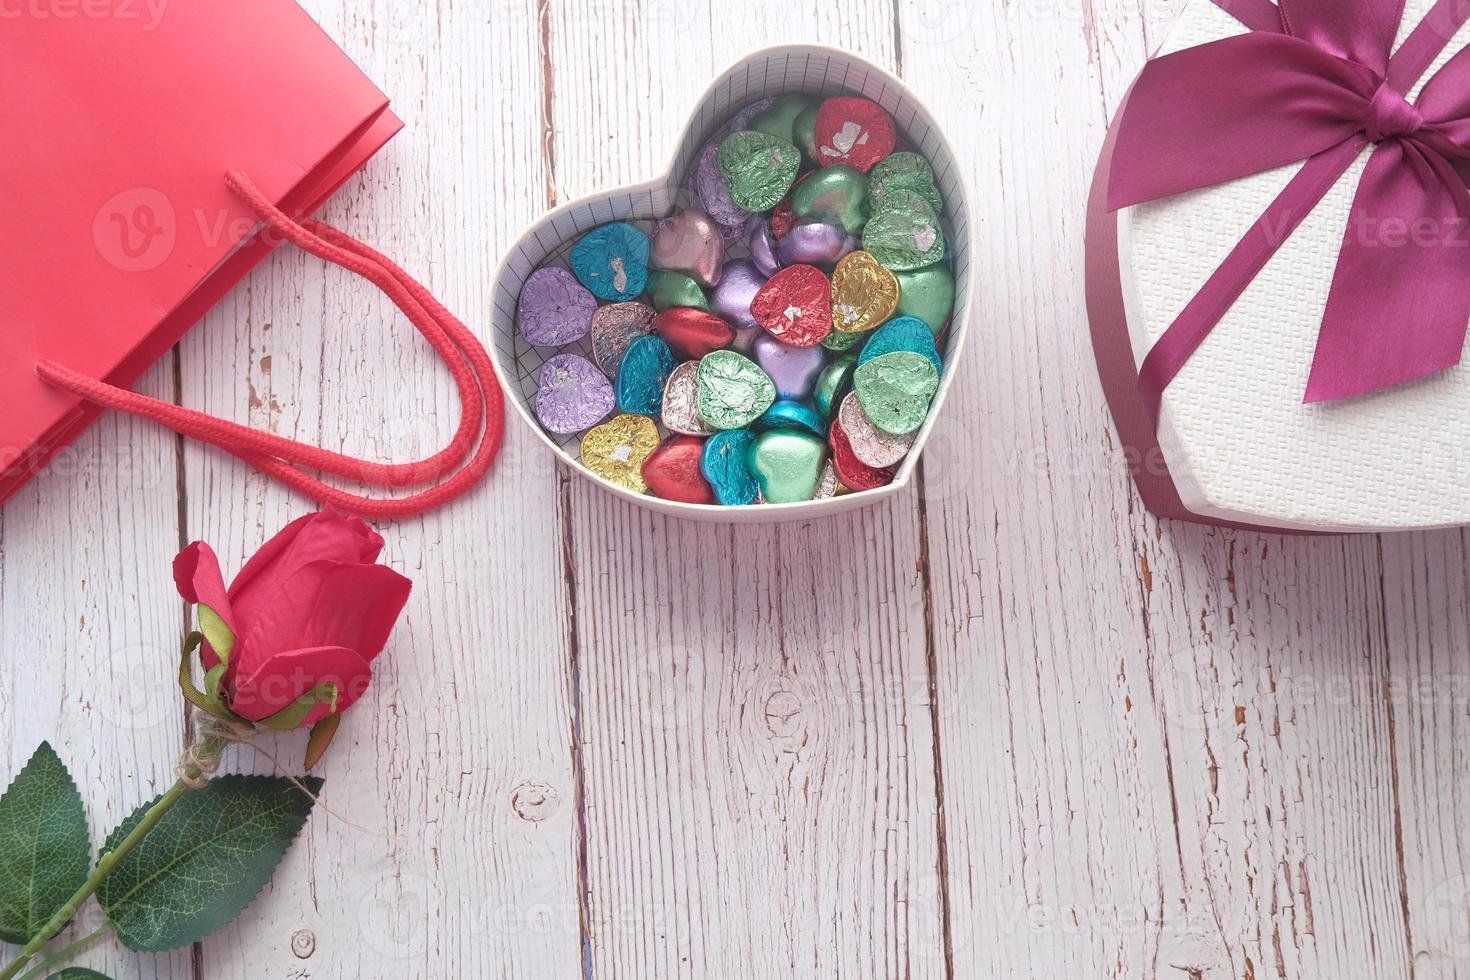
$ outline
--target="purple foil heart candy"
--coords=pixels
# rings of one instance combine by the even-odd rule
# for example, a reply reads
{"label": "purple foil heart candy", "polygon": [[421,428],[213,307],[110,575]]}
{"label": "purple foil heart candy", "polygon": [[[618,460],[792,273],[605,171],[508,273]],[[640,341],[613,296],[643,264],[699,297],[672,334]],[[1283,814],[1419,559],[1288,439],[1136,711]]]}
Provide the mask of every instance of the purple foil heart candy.
{"label": "purple foil heart candy", "polygon": [[604,419],[613,411],[615,401],[613,387],[599,368],[589,360],[576,354],[558,354],[547,360],[541,369],[534,406],[537,417],[548,431],[560,435],[569,435],[585,431]]}
{"label": "purple foil heart candy", "polygon": [[544,267],[535,271],[526,281],[521,291],[518,304],[518,316],[521,335],[531,345],[539,347],[559,347],[579,340],[587,335],[597,306],[596,298],[579,282],[571,271],[560,267]]}
{"label": "purple foil heart candy", "polygon": [[842,258],[858,248],[858,241],[837,226],[819,223],[796,224],[780,241],[777,250],[777,257],[783,265],[810,264],[829,270]]}
{"label": "purple foil heart candy", "polygon": [[779,398],[794,401],[803,401],[810,397],[825,363],[827,351],[819,346],[797,347],[786,344],[763,332],[753,341],[754,360],[774,382]]}

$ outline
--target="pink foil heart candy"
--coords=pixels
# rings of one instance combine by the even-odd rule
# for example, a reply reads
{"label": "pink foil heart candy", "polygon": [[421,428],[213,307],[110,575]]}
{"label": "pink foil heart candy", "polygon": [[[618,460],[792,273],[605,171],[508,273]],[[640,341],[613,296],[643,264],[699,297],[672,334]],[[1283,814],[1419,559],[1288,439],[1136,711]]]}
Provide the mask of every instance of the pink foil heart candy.
{"label": "pink foil heart candy", "polygon": [[704,212],[693,210],[681,210],[660,222],[655,230],[652,243],[652,264],[654,268],[684,272],[706,287],[712,287],[720,281],[725,242],[720,227]]}
{"label": "pink foil heart candy", "polygon": [[592,316],[591,333],[594,360],[609,378],[615,377],[624,354],[634,341],[653,332],[657,312],[646,304],[634,301],[600,306]]}

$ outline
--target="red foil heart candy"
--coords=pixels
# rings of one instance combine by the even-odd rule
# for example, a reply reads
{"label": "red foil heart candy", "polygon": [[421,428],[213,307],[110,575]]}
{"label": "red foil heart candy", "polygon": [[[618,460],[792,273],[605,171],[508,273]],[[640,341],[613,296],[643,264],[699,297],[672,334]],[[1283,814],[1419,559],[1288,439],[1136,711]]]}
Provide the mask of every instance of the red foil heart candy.
{"label": "red foil heart candy", "polygon": [[661,444],[644,463],[640,472],[650,494],[668,500],[693,504],[715,504],[716,500],[712,489],[701,472],[701,459],[705,439],[693,436],[676,436]]}
{"label": "red foil heart candy", "polygon": [[871,490],[891,483],[896,473],[896,467],[875,468],[864,463],[855,455],[848,436],[841,426],[840,421],[834,420],[829,428],[828,436],[834,467],[841,484],[854,491]]}
{"label": "red foil heart candy", "polygon": [[711,352],[725,347],[732,343],[735,337],[735,330],[731,325],[719,317],[700,309],[688,307],[673,307],[658,314],[655,323],[655,330],[680,360],[696,360]]}
{"label": "red foil heart candy", "polygon": [[866,173],[878,162],[891,154],[895,145],[895,131],[892,118],[882,107],[867,99],[856,97],[833,97],[824,101],[818,111],[815,131],[818,162],[823,166],[846,164]]}
{"label": "red foil heart candy", "polygon": [[798,264],[780,270],[761,287],[751,305],[752,314],[760,325],[771,335],[791,346],[808,347],[819,343],[832,331],[831,287],[826,275],[814,266]]}

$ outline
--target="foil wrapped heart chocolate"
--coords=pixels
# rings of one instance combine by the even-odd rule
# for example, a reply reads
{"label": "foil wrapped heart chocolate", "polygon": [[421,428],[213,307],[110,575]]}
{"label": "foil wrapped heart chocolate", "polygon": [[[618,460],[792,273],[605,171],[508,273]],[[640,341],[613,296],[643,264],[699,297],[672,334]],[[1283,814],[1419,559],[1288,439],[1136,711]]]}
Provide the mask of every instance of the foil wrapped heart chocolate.
{"label": "foil wrapped heart chocolate", "polygon": [[[681,149],[662,178],[578,200],[555,210],[528,229],[497,270],[492,317],[495,367],[517,413],[568,464],[642,506],[679,516],[722,522],[766,522],[810,518],[867,505],[900,491],[911,478],[956,372],[970,314],[971,221],[961,169],[929,112],[894,76],[848,53],[814,45],[789,45],[753,53],[717,78],[674,141]],[[544,365],[557,356],[577,367],[576,384],[543,385]],[[619,415],[608,421],[608,391],[616,392]],[[590,421],[601,423],[583,432],[562,432]],[[849,425],[834,424],[844,401]]]}

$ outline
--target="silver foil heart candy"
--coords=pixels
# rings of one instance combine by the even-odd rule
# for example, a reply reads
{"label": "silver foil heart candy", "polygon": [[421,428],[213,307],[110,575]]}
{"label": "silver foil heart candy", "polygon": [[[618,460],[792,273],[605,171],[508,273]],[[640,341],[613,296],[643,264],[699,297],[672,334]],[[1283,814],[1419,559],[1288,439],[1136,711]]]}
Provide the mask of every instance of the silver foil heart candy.
{"label": "silver foil heart candy", "polygon": [[705,423],[699,416],[697,408],[698,390],[696,375],[698,361],[687,361],[678,365],[669,377],[665,387],[662,406],[662,420],[665,428],[676,434],[699,436],[711,434],[717,430]]}

